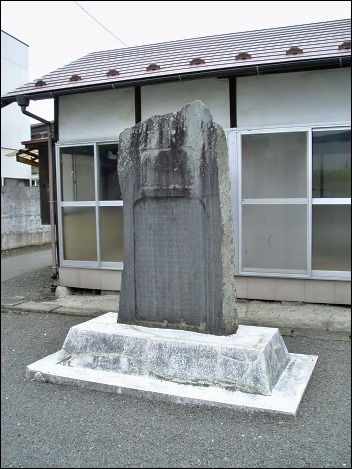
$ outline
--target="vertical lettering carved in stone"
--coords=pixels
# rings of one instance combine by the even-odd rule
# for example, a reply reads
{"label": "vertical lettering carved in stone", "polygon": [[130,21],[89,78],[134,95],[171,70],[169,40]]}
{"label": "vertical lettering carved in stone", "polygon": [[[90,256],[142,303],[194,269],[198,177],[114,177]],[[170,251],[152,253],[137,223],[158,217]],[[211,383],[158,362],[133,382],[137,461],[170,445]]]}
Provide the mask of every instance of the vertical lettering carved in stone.
{"label": "vertical lettering carved in stone", "polygon": [[209,109],[200,100],[185,106],[179,112],[152,117],[121,133],[119,144],[119,178],[124,204],[124,268],[122,276],[118,322],[156,327],[168,327],[221,335],[234,334],[238,326],[234,280],[233,224],[232,220],[226,137],[222,128],[213,122]]}

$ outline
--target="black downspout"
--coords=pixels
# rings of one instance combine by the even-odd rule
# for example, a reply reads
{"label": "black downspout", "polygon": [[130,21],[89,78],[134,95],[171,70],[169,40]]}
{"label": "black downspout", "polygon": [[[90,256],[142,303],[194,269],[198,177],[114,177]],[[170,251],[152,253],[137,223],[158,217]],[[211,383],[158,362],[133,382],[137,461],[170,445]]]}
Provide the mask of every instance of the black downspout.
{"label": "black downspout", "polygon": [[30,100],[25,96],[17,96],[17,102],[21,109],[22,113],[48,126],[48,161],[49,183],[49,199],[51,235],[52,259],[52,270],[51,279],[58,279],[58,266],[56,252],[56,243],[55,220],[54,200],[53,179],[53,167],[52,148],[53,134],[52,123],[38,116],[37,116],[26,110],[26,108],[29,104]]}

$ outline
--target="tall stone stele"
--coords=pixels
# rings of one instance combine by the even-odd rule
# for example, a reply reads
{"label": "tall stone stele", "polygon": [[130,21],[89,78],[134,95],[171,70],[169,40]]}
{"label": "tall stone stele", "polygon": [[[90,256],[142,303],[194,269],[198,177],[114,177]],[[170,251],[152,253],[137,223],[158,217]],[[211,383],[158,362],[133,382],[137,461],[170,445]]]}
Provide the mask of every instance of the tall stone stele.
{"label": "tall stone stele", "polygon": [[184,106],[179,112],[154,116],[121,133],[119,141],[119,154],[118,171],[124,206],[124,266],[122,277],[118,322],[153,327],[165,327],[219,335],[233,335],[238,327],[234,274],[233,224],[231,207],[227,144],[224,130],[214,122],[209,109],[199,100]]}

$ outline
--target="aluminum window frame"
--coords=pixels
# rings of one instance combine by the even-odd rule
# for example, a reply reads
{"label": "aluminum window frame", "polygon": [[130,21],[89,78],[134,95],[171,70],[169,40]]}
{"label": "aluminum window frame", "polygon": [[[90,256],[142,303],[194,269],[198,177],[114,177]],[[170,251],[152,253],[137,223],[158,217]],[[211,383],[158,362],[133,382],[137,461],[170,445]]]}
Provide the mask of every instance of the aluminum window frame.
{"label": "aluminum window frame", "polygon": [[[239,241],[238,261],[239,271],[239,275],[246,276],[284,277],[293,278],[309,278],[309,270],[311,253],[309,247],[310,226],[311,226],[310,220],[311,214],[309,208],[309,177],[308,164],[310,147],[309,128],[305,126],[299,126],[292,128],[287,127],[279,128],[271,127],[263,129],[252,129],[239,132],[238,143],[238,197],[239,205],[238,209],[239,217],[239,229],[238,233]],[[306,174],[307,194],[307,198],[283,198],[261,199],[242,199],[242,135],[255,135],[289,133],[306,133],[306,140],[307,144],[306,153],[306,157],[307,169]],[[306,236],[307,246],[307,270],[283,269],[266,269],[262,268],[248,269],[244,269],[242,256],[243,244],[243,205],[262,205],[260,204],[275,205],[305,205],[307,208],[306,214],[307,232]]]}
{"label": "aluminum window frame", "polygon": [[[312,146],[313,132],[319,131],[338,130],[351,130],[351,122],[343,122],[334,123],[312,123],[304,125],[270,126],[266,126],[254,128],[246,128],[226,129],[226,134],[228,143],[230,172],[234,220],[235,258],[235,275],[250,277],[263,277],[313,279],[318,280],[326,279],[331,280],[351,280],[351,272],[341,271],[324,271],[312,270],[312,211],[313,205],[320,204],[333,205],[350,205],[352,200],[347,198],[333,199],[325,199],[321,201],[312,197],[312,179],[313,151]],[[273,134],[280,133],[296,132],[294,131],[307,132],[307,199],[290,199],[294,205],[298,201],[303,204],[307,200],[307,272],[303,274],[297,271],[276,269],[270,272],[265,269],[259,269],[244,270],[242,262],[242,249],[243,245],[242,234],[243,223],[242,216],[242,209],[243,205],[242,196],[242,135],[253,135],[269,133]],[[269,201],[266,199],[257,199],[255,204],[265,203]],[[247,199],[246,203],[253,203],[254,200]],[[280,203],[281,199],[277,199],[275,202]]]}
{"label": "aluminum window frame", "polygon": [[[228,145],[232,206],[234,217],[233,224],[235,252],[235,275],[244,276],[287,278],[341,280],[351,281],[351,273],[343,271],[320,271],[311,269],[312,261],[312,211],[313,205],[351,205],[351,198],[313,199],[312,194],[312,145],[313,131],[344,130],[351,130],[351,122],[329,123],[313,123],[305,125],[267,126],[252,128],[230,128],[224,129]],[[277,268],[275,272],[270,272],[259,269],[248,271],[242,271],[242,201],[241,197],[242,191],[242,159],[241,136],[245,134],[278,133],[296,131],[307,132],[308,137],[307,146],[307,274],[293,271],[281,271]],[[99,207],[104,206],[123,206],[123,201],[99,201],[98,160],[98,146],[102,144],[119,144],[113,137],[106,140],[94,139],[86,139],[82,141],[66,142],[58,142],[55,146],[57,180],[58,236],[60,259],[60,266],[67,267],[102,268],[106,269],[123,270],[123,262],[101,262],[100,214]],[[60,149],[66,147],[81,146],[83,145],[94,145],[94,159],[95,201],[71,202],[62,202],[61,193]],[[97,249],[97,261],[80,261],[63,259],[62,207],[85,207],[94,206],[96,217]],[[265,204],[265,199],[257,199],[261,202]],[[305,203],[303,198],[300,203]],[[280,199],[276,199],[278,204]]]}
{"label": "aluminum window frame", "polygon": [[[311,274],[312,278],[323,279],[342,279],[351,280],[351,272],[345,271],[321,270],[311,269]],[[347,198],[343,197],[339,198],[314,198],[312,195],[312,189],[311,192],[311,213],[314,205],[347,205],[351,206],[351,198]],[[311,140],[313,140],[313,132],[319,132],[334,131],[338,130],[340,131],[347,130],[351,131],[351,125],[333,126],[327,125],[329,126],[312,126],[311,131]],[[311,159],[311,173],[313,173],[313,150],[312,148]],[[312,237],[311,239],[311,248],[312,246]],[[311,180],[312,182],[312,175]]]}
{"label": "aluminum window frame", "polygon": [[[98,139],[92,140],[92,139],[80,141],[56,143],[55,148],[57,183],[57,204],[58,226],[59,262],[61,267],[69,267],[84,268],[99,269],[103,268],[107,270],[123,270],[123,262],[109,262],[101,260],[101,244],[100,221],[100,207],[123,207],[123,200],[99,200],[99,189],[100,191],[99,180],[100,175],[99,168],[99,146],[106,144],[114,144],[118,145],[118,139],[114,139],[102,140]],[[81,146],[94,146],[94,187],[95,201],[63,201],[61,191],[61,180],[60,153],[62,149],[67,148],[78,147]],[[84,261],[80,260],[64,259],[64,255],[63,225],[63,220],[62,209],[66,207],[95,207],[95,213],[96,244],[97,254],[97,261]]]}

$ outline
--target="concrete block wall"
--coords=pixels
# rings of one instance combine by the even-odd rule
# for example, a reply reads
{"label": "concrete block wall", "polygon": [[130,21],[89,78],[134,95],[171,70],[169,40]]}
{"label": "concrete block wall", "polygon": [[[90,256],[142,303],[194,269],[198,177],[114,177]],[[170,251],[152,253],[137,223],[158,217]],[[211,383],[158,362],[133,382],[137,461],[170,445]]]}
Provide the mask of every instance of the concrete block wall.
{"label": "concrete block wall", "polygon": [[50,225],[42,225],[40,214],[40,196],[39,187],[11,187],[1,186],[1,251],[5,250],[36,245],[46,244],[51,242],[51,230]]}

